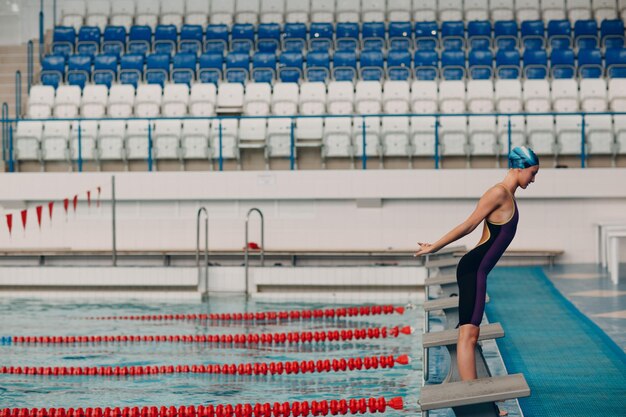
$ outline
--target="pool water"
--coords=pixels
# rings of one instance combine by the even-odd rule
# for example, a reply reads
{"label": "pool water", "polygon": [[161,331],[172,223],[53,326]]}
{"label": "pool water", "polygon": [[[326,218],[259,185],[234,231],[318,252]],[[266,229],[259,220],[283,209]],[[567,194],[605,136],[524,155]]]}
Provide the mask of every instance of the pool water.
{"label": "pool water", "polygon": [[13,344],[0,345],[0,366],[72,367],[198,365],[310,360],[408,354],[412,360],[409,365],[396,365],[392,368],[355,371],[273,375],[225,375],[191,373],[132,376],[62,376],[0,374],[0,408],[98,407],[208,405],[268,402],[282,402],[379,397],[392,398],[400,395],[405,401],[405,411],[387,410],[386,415],[415,415],[422,378],[421,324],[423,320],[423,310],[419,308],[406,310],[404,314],[271,322],[257,324],[241,322],[91,320],[87,317],[134,315],[277,311],[327,308],[340,306],[312,303],[281,303],[247,301],[242,297],[214,297],[208,303],[182,304],[149,302],[91,303],[31,300],[0,300],[0,336],[141,335],[178,335],[272,333],[277,332],[335,330],[370,327],[414,326],[415,334],[393,338],[314,343],[256,345],[251,347],[204,343],[116,343],[63,345]]}

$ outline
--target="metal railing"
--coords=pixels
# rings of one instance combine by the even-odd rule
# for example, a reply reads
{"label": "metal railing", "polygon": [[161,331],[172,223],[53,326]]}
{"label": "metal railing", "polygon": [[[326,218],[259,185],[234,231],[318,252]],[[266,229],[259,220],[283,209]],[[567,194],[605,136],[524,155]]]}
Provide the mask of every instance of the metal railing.
{"label": "metal railing", "polygon": [[33,48],[33,44],[32,40],[29,40],[27,46],[27,94],[30,94],[30,90],[34,80],[34,70],[33,53],[34,55]]}
{"label": "metal railing", "polygon": [[10,126],[8,119],[9,119],[9,110],[8,103],[4,102],[2,105],[2,153],[3,161],[7,161],[7,154],[8,138],[9,134],[8,130]]}
{"label": "metal railing", "polygon": [[204,290],[207,298],[208,298],[209,286],[209,278],[208,255],[208,241],[209,225],[208,227],[209,216],[206,207],[200,207],[197,212],[196,233],[196,266],[198,270],[198,288],[200,288],[201,281],[202,275],[202,269],[200,263],[200,221],[202,213],[206,214],[205,215],[205,231],[204,264]]}
{"label": "metal railing", "polygon": [[[208,120],[217,123],[217,150],[210,146],[212,136],[207,132],[208,148],[217,154],[218,168],[221,172],[224,168],[224,133],[222,122],[228,120],[265,119],[287,119],[291,122],[289,135],[290,147],[289,157],[291,170],[296,169],[296,146],[295,122],[300,119],[318,119],[345,118],[357,120],[361,119],[360,152],[351,150],[348,159],[361,158],[361,169],[367,169],[368,148],[367,139],[368,135],[366,118],[434,118],[434,123],[430,128],[417,133],[433,135],[433,149],[429,154],[415,155],[407,151],[406,157],[410,159],[414,157],[429,157],[433,159],[433,169],[441,169],[441,129],[442,119],[450,117],[469,117],[507,118],[507,129],[501,128],[494,132],[494,144],[500,147],[491,154],[472,155],[468,150],[465,154],[453,156],[486,156],[505,157],[511,149],[513,133],[511,120],[515,117],[560,116],[577,116],[581,117],[579,128],[568,131],[580,133],[580,167],[586,168],[587,148],[587,117],[606,115],[614,117],[619,116],[626,116],[626,112],[544,112],[538,113],[520,112],[517,113],[421,113],[388,114],[312,115],[271,116],[216,116],[196,117],[192,116],[170,117],[121,117],[99,118],[31,118],[27,120],[45,122],[53,120],[58,121],[78,122],[77,146],[80,150],[74,158],[69,157],[68,162],[75,162],[80,173],[83,164],[81,122],[92,121],[113,121],[144,120],[148,122],[146,135],[148,151],[146,159],[148,170],[152,171],[154,167],[154,156],[153,123],[159,120]],[[617,153],[617,143],[613,142],[613,152],[605,154],[615,157]],[[11,125],[19,121],[19,115],[14,119],[5,119]],[[4,156],[7,162],[15,157],[12,152]],[[502,135],[506,130],[506,143],[499,143]],[[21,97],[16,93],[16,107],[20,105]],[[20,73],[16,73],[16,92],[20,92],[17,83]],[[357,133],[351,129],[350,143],[353,136],[356,140]],[[556,136],[555,129],[553,125],[549,131]],[[619,133],[626,134],[626,128],[620,128]],[[323,147],[324,138],[320,138],[319,147]],[[394,133],[406,133],[408,138],[412,132],[390,132]],[[377,156],[383,157],[382,152],[377,149]],[[620,149],[619,153],[626,153],[626,149]],[[212,155],[208,160],[215,161]],[[467,135],[467,127],[463,132]],[[551,154],[562,155],[557,152]],[[577,154],[568,154],[569,157]]]}
{"label": "metal railing", "polygon": [[18,121],[21,117],[21,108],[22,96],[21,98],[22,90],[22,82],[21,71],[17,70],[15,74],[15,116]]}
{"label": "metal railing", "polygon": [[246,215],[245,226],[245,238],[244,255],[245,277],[245,293],[247,298],[249,295],[249,276],[248,272],[249,266],[249,220],[251,213],[256,212],[259,214],[261,222],[261,235],[260,256],[261,266],[264,266],[264,252],[265,248],[264,243],[264,217],[260,209],[256,208],[250,208]]}

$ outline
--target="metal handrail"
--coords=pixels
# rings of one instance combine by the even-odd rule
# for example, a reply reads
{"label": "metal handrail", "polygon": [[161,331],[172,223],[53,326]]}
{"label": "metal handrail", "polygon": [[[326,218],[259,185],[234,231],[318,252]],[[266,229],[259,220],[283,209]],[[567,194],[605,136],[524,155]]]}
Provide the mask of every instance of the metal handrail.
{"label": "metal handrail", "polygon": [[200,207],[197,212],[196,233],[196,266],[198,270],[198,288],[200,288],[201,280],[200,252],[200,219],[203,211],[205,215],[205,237],[204,260],[204,286],[205,292],[208,296],[209,287],[208,285],[209,279],[208,256],[208,236],[209,230],[208,226],[209,216],[206,207]]}
{"label": "metal handrail", "polygon": [[27,92],[29,95],[31,87],[33,84],[34,73],[33,56],[33,44],[32,40],[29,40],[27,46]]}
{"label": "metal handrail", "polygon": [[249,230],[248,225],[250,216],[252,212],[256,212],[259,214],[261,221],[261,243],[260,254],[261,266],[264,266],[264,248],[265,250],[264,241],[264,217],[260,209],[256,208],[252,208],[246,213],[245,228],[245,240],[244,255],[245,277],[245,288],[246,298],[249,294],[249,278],[248,274],[249,264]]}
{"label": "metal handrail", "polygon": [[21,86],[22,82],[21,75],[21,71],[17,70],[15,74],[15,112],[16,120],[19,120],[21,117],[21,95],[22,91]]}
{"label": "metal handrail", "polygon": [[4,162],[8,161],[7,160],[6,153],[7,153],[8,139],[8,135],[9,121],[8,123],[9,112],[8,103],[4,102],[2,105],[2,157]]}
{"label": "metal handrail", "polygon": [[[41,63],[44,52],[44,13],[43,0],[40,1],[39,22],[39,49],[38,53],[39,57],[39,62]],[[56,9],[56,0],[54,3],[54,9]],[[56,25],[56,21],[53,21],[53,26]]]}

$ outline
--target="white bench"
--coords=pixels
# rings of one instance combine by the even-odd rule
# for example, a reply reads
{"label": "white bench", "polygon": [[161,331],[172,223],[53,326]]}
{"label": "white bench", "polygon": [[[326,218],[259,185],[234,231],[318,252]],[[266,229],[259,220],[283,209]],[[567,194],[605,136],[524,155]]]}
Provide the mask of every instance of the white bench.
{"label": "white bench", "polygon": [[612,282],[617,284],[619,280],[619,256],[620,252],[619,247],[619,239],[625,237],[626,237],[626,223],[612,222],[601,222],[595,224],[598,228],[597,238],[598,256],[598,260],[603,268],[608,268]]}

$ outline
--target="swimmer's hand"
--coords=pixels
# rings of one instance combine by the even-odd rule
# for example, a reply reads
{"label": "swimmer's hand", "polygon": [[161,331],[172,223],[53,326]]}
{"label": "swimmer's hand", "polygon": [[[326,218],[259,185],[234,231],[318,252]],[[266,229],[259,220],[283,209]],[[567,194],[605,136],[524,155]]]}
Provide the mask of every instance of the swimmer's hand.
{"label": "swimmer's hand", "polygon": [[420,247],[420,249],[416,252],[414,253],[414,257],[416,257],[436,252],[435,246],[433,244],[421,242],[417,242]]}

